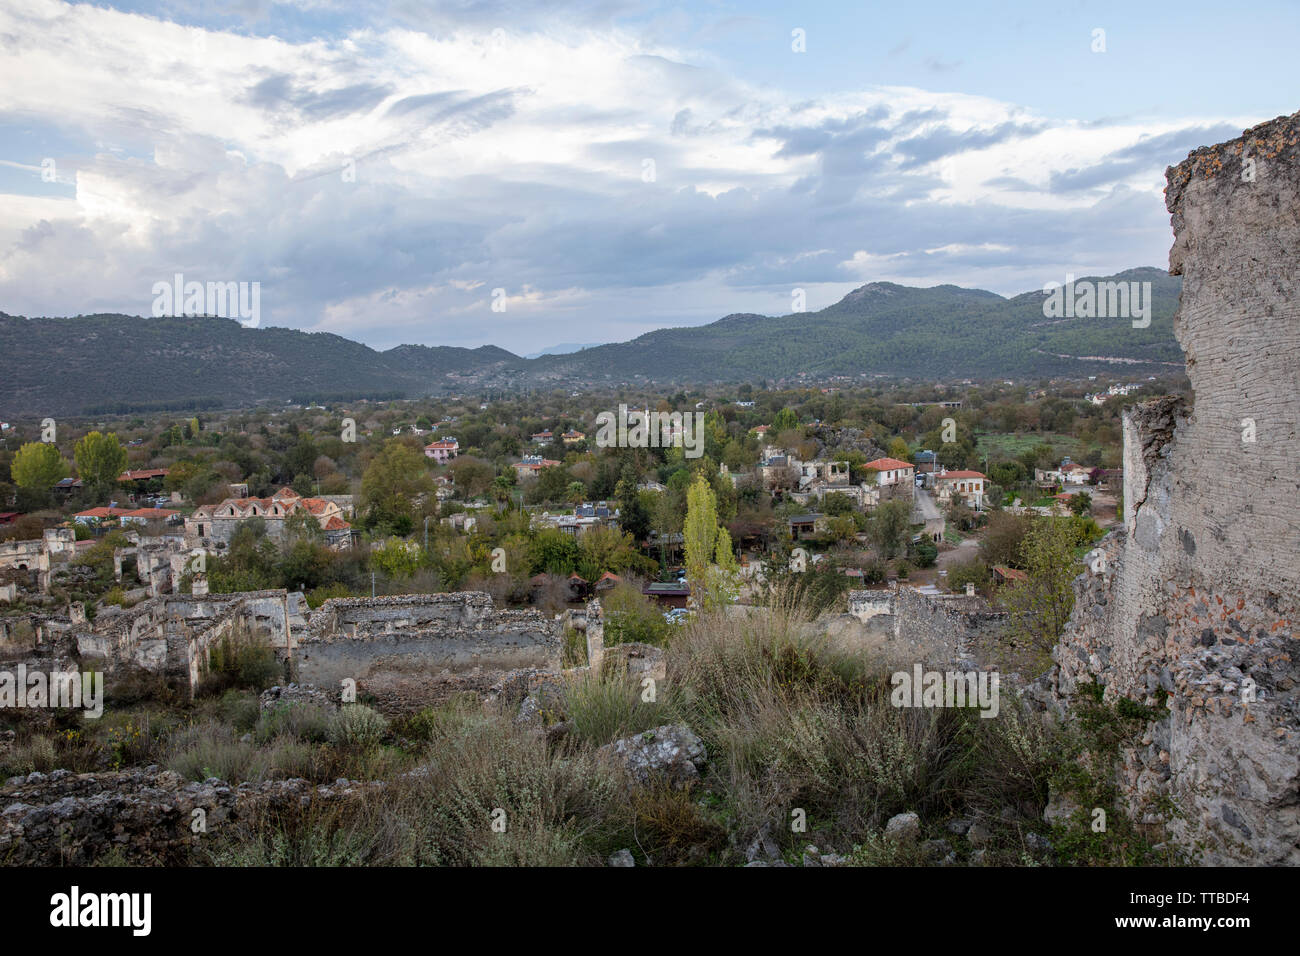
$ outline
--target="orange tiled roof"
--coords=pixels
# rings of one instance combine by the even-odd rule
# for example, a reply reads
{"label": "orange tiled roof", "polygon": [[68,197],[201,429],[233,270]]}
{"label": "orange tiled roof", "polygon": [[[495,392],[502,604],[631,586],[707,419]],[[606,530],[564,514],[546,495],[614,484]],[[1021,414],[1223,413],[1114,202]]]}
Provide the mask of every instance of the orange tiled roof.
{"label": "orange tiled roof", "polygon": [[915,467],[913,464],[889,457],[883,457],[867,463],[864,467],[879,471],[905,469],[911,469]]}

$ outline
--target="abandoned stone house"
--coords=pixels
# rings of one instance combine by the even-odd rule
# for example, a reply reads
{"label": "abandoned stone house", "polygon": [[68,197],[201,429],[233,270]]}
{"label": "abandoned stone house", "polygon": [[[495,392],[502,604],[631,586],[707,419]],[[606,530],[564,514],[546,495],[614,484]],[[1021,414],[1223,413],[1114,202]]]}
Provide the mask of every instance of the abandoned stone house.
{"label": "abandoned stone house", "polygon": [[268,498],[228,498],[218,504],[200,506],[185,522],[186,536],[194,547],[202,548],[226,546],[241,522],[251,518],[259,518],[264,521],[268,537],[276,542],[282,538],[285,520],[294,514],[306,514],[316,520],[331,545],[337,547],[348,544],[351,537],[351,526],[342,507],[336,501],[322,497],[303,497],[285,486]]}

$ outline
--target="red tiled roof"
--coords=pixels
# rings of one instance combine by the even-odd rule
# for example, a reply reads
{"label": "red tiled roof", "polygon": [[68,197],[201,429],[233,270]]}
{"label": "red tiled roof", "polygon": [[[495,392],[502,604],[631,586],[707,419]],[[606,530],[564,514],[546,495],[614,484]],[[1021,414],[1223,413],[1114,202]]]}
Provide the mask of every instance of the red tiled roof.
{"label": "red tiled roof", "polygon": [[449,440],[439,440],[431,443],[425,446],[425,450],[436,449],[442,449],[446,450],[453,449],[458,449],[458,441],[454,439]]}
{"label": "red tiled roof", "polygon": [[994,566],[993,570],[1005,578],[1013,580],[1020,580],[1027,581],[1028,579],[1026,572],[1000,565]]}
{"label": "red tiled roof", "polygon": [[124,511],[120,513],[120,517],[145,518],[165,518],[179,514],[179,511],[157,508],[141,508],[129,511]]}
{"label": "red tiled roof", "polygon": [[329,531],[344,530],[350,528],[350,524],[336,515],[329,517],[327,522],[323,525],[323,530]]}
{"label": "red tiled roof", "polygon": [[112,517],[119,517],[130,513],[129,509],[125,509],[101,506],[76,513],[75,517],[103,518]]}
{"label": "red tiled roof", "polygon": [[120,475],[117,480],[120,482],[151,479],[158,477],[166,477],[169,473],[169,469],[157,469],[127,470]]}
{"label": "red tiled roof", "polygon": [[887,470],[910,469],[914,468],[913,464],[889,457],[883,457],[867,463],[864,467],[880,471]]}
{"label": "red tiled roof", "polygon": [[961,470],[957,471],[951,471],[941,474],[935,476],[936,480],[959,479],[970,479],[974,478],[985,479],[985,475],[976,471],[968,470]]}

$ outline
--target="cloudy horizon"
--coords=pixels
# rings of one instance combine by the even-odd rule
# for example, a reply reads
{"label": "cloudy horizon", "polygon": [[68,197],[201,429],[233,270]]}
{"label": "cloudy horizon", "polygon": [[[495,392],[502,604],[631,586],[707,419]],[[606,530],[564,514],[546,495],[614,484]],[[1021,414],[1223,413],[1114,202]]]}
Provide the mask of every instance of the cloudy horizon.
{"label": "cloudy horizon", "polygon": [[[789,314],[795,288],[815,311],[872,280],[924,286],[952,283],[1014,296],[1063,277],[1166,265],[1171,233],[1162,197],[1164,167],[1288,110],[1285,72],[1296,13],[1269,3],[1253,20],[1192,3],[1178,24],[1116,4],[1011,4],[1000,27],[973,34],[965,6],[938,4],[923,12],[757,4],[593,4],[246,2],[231,16],[200,2],[94,6],[45,0],[0,4],[0,312],[25,315],[150,314],[153,286],[182,272],[188,280],[261,283],[261,324],[335,333],[383,350],[400,344],[500,346],[522,356],[563,343],[623,341],[657,327],[703,324],[732,313]],[[1250,38],[1249,64],[1222,56]],[[1224,65],[1216,75],[1201,68],[1216,55]],[[1281,23],[1261,32],[1271,10]]]}

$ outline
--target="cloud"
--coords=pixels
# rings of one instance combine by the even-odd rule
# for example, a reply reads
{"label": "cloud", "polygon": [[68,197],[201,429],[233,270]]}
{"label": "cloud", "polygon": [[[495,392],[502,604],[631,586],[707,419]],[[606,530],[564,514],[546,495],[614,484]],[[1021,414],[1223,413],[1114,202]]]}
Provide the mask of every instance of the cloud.
{"label": "cloud", "polygon": [[[6,138],[0,208],[0,292],[11,314],[148,313],[152,283],[181,272],[197,280],[261,281],[264,324],[331,331],[375,345],[496,343],[520,353],[563,341],[615,341],[661,325],[694,324],[735,312],[788,311],[791,287],[807,288],[812,308],[828,304],[863,281],[955,282],[1020,293],[1085,262],[1099,272],[1162,261],[1169,227],[1159,194],[1160,172],[1191,146],[1226,138],[1218,119],[1147,123],[1129,117],[1096,124],[1053,119],[993,98],[904,87],[870,88],[812,96],[748,84],[708,55],[614,26],[622,4],[536,5],[501,2],[379,5],[300,0],[297,11],[319,17],[317,30],[283,28],[286,4],[252,5],[231,23],[265,22],[262,34],[176,23],[91,5],[36,0],[21,12],[0,8],[0,42],[24,55],[0,60],[0,123],[19,116],[32,134]],[[53,191],[39,180],[43,143],[58,143],[60,177],[76,184]],[[495,288],[508,292],[507,313],[489,310]],[[750,28],[719,21],[714,32]]]}

